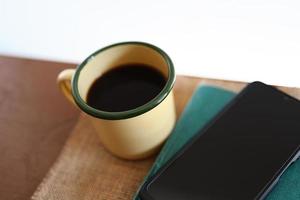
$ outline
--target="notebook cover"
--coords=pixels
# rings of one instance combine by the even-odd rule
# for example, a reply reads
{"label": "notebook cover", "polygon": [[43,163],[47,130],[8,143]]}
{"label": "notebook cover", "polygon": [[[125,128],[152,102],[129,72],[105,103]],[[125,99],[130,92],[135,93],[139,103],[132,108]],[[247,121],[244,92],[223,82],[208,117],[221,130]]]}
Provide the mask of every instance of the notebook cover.
{"label": "notebook cover", "polygon": [[[187,141],[191,138],[213,118],[235,95],[235,93],[219,88],[208,86],[200,86],[195,91],[181,116],[178,120],[174,129],[168,140],[166,142],[156,159],[145,180],[157,172],[159,168],[165,164],[176,152],[182,148]],[[266,198],[268,200],[300,200],[300,162],[299,160],[291,166],[285,172],[280,179],[278,183]],[[140,200],[136,193],[134,200]]]}

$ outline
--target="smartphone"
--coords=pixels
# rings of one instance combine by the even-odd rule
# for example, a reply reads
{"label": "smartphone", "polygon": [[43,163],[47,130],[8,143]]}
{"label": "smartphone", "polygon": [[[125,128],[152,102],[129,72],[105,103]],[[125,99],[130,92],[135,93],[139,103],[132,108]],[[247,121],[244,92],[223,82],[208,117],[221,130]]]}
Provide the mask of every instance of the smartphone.
{"label": "smartphone", "polygon": [[296,99],[282,92],[275,88],[259,82],[254,82],[247,86],[210,122],[164,166],[142,186],[140,193],[141,200],[234,200],[264,199],[274,186],[284,171],[300,156],[300,102]]}

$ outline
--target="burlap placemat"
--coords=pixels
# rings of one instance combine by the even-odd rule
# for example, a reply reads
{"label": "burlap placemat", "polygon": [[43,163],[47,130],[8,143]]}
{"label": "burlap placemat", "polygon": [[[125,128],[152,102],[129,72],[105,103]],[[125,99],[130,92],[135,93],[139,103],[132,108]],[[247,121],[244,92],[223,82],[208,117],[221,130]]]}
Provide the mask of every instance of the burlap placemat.
{"label": "burlap placemat", "polygon": [[[119,159],[113,156],[104,149],[96,135],[88,119],[85,115],[81,115],[77,124],[72,132],[59,157],[32,197],[33,200],[88,200],[92,199],[103,200],[124,200],[131,199],[137,190],[144,177],[153,163],[154,157],[140,161],[127,161]],[[224,87],[234,91],[238,91],[246,84],[228,81],[213,80],[179,76],[176,81],[175,88],[175,99],[177,116],[179,116],[194,90],[200,82]],[[300,90],[296,88],[289,88],[281,87],[282,90],[300,99]]]}

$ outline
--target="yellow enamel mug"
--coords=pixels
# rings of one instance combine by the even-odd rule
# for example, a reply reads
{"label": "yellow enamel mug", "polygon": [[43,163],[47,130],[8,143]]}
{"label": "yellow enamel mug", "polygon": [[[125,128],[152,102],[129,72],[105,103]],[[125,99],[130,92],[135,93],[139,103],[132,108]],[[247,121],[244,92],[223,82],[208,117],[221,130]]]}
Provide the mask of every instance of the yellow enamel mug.
{"label": "yellow enamel mug", "polygon": [[[125,159],[140,159],[149,156],[158,151],[160,147],[169,135],[176,121],[176,115],[173,94],[173,88],[175,80],[175,71],[171,60],[167,54],[159,48],[151,44],[140,42],[124,42],[108,46],[97,51],[88,57],[75,69],[66,69],[59,74],[57,80],[60,88],[66,97],[88,115],[102,143],[112,154]],[[119,112],[109,112],[96,109],[90,106],[86,102],[89,89],[95,80],[109,70],[122,65],[131,63],[146,64],[160,71],[166,78],[166,83],[164,87],[157,96],[145,104],[130,110]]]}

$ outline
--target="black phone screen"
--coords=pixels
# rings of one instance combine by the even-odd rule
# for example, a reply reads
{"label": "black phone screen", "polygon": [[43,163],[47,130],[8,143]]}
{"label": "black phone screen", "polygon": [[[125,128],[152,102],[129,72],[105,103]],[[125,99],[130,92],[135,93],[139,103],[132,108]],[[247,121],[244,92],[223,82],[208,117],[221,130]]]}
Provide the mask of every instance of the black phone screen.
{"label": "black phone screen", "polygon": [[300,140],[300,105],[299,101],[272,87],[259,82],[254,82],[247,87],[205,128],[199,134],[191,143],[184,148],[181,152],[144,186],[141,195],[143,199],[164,200],[192,200],[196,199],[207,200],[212,200],[225,199],[232,200],[259,199],[263,198],[275,181],[294,158],[299,150]]}

